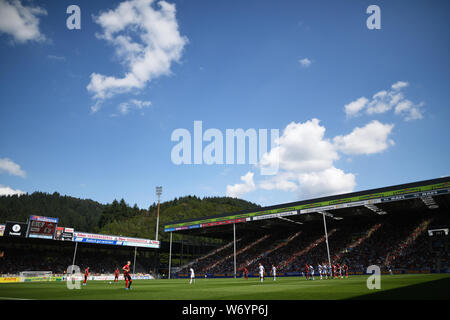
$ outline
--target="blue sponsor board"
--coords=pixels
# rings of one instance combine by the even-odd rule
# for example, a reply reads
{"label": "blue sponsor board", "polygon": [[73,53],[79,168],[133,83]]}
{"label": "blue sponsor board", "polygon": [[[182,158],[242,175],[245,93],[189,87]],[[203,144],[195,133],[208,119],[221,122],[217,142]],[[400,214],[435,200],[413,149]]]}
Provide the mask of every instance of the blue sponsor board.
{"label": "blue sponsor board", "polygon": [[30,220],[40,221],[44,222],[48,222],[57,224],[59,221],[59,219],[57,218],[46,217],[42,216],[32,215],[30,216]]}
{"label": "blue sponsor board", "polygon": [[201,224],[195,224],[197,225],[193,225],[187,226],[174,228],[172,227],[173,228],[168,228],[164,229],[164,232],[169,232],[183,230],[199,228],[201,228]]}
{"label": "blue sponsor board", "polygon": [[45,235],[33,234],[29,234],[28,238],[34,238],[49,239],[53,239],[53,235]]}
{"label": "blue sponsor board", "polygon": [[74,237],[74,240],[72,241],[79,242],[89,243],[100,244],[119,245],[121,245],[122,243],[118,244],[116,240],[112,240],[96,239],[86,238],[78,237]]}

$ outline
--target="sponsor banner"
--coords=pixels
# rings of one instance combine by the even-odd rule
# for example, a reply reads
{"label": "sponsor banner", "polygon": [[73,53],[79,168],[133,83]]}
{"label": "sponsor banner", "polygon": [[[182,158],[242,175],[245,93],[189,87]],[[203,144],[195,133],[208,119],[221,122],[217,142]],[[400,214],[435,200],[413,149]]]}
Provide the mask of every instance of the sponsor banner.
{"label": "sponsor banner", "polygon": [[5,228],[5,225],[0,225],[0,236],[3,236]]}
{"label": "sponsor banner", "polygon": [[411,194],[399,195],[397,195],[389,197],[385,197],[380,200],[383,202],[390,202],[395,201],[404,200],[421,197],[434,196],[439,195],[446,194],[450,193],[450,189],[443,189],[439,190],[436,190],[424,192],[419,192]]}
{"label": "sponsor banner", "polygon": [[19,277],[0,277],[0,283],[9,283],[20,282],[21,280],[21,278]]}
{"label": "sponsor banner", "polygon": [[21,237],[26,237],[26,235],[28,224],[26,223],[13,222],[9,222],[7,221],[5,225],[4,234],[4,236]]}
{"label": "sponsor banner", "polygon": [[329,211],[339,209],[348,208],[367,205],[372,204],[376,204],[381,202],[381,199],[373,199],[369,200],[352,202],[328,206],[317,207],[309,209],[306,209],[300,210],[300,214],[305,214],[317,212],[322,211]]}
{"label": "sponsor banner", "polygon": [[257,220],[270,219],[280,217],[282,217],[296,215],[298,214],[297,211],[290,211],[286,212],[273,214],[270,214],[258,216],[252,218],[253,221]]}
{"label": "sponsor banner", "polygon": [[[111,276],[92,276],[88,277],[88,280],[105,281],[112,281],[116,278],[115,277],[110,275]],[[124,279],[123,275],[119,275],[119,280],[124,280]]]}
{"label": "sponsor banner", "polygon": [[32,234],[31,234],[27,237],[30,238],[34,238],[49,239],[53,239],[53,236],[49,235]]}
{"label": "sponsor banner", "polygon": [[302,273],[298,272],[285,272],[285,276],[302,276]]}
{"label": "sponsor banner", "polygon": [[116,237],[114,236],[109,235],[93,234],[89,233],[75,232],[74,235],[74,237],[79,238],[94,239],[101,240],[105,240],[112,241],[116,240]]}
{"label": "sponsor banner", "polygon": [[159,248],[160,246],[160,242],[155,240],[143,239],[137,238],[121,237],[117,237],[117,245],[128,246],[138,247]]}
{"label": "sponsor banner", "polygon": [[73,241],[73,237],[74,229],[72,228],[57,227],[56,229],[55,240],[66,241]]}
{"label": "sponsor banner", "polygon": [[30,215],[30,220],[35,221],[39,221],[53,223],[57,224],[59,221],[59,219],[58,218],[54,218],[41,216],[32,215],[31,217]]}
{"label": "sponsor banner", "polygon": [[154,279],[154,277],[150,275],[144,275],[142,276],[137,276],[133,277],[133,279],[138,280],[150,280]]}
{"label": "sponsor banner", "polygon": [[23,278],[23,282],[34,282],[51,281],[62,281],[63,279],[63,277],[61,276],[52,276],[48,277],[25,277]]}
{"label": "sponsor banner", "polygon": [[62,240],[62,235],[64,231],[64,228],[62,227],[57,227],[56,230],[55,236],[55,240]]}
{"label": "sponsor banner", "polygon": [[86,233],[79,232],[75,232],[73,235],[73,241],[78,242],[90,243],[115,245],[124,246],[143,247],[152,248],[160,248],[160,242],[155,240],[137,238],[125,237],[106,235]]}
{"label": "sponsor banner", "polygon": [[[113,275],[101,275],[97,276],[89,276],[88,278],[88,282],[89,280],[96,281],[111,281],[115,280],[115,276]],[[144,275],[134,276],[132,273],[131,275],[132,279],[135,280],[147,280],[154,279],[154,277],[150,275]],[[124,280],[124,276],[123,275],[119,275],[118,279],[119,281],[123,281]],[[81,277],[75,277],[75,279],[80,280],[81,280]]]}
{"label": "sponsor banner", "polygon": [[50,278],[50,281],[62,281],[63,279],[63,277],[61,276],[54,276]]}
{"label": "sponsor banner", "polygon": [[52,277],[24,277],[23,280],[25,282],[33,282],[46,281],[50,281]]}
{"label": "sponsor banner", "polygon": [[238,219],[234,219],[221,221],[211,222],[206,224],[202,224],[201,227],[208,227],[224,225],[229,224],[237,223],[246,222],[246,219],[244,218],[240,218]]}
{"label": "sponsor banner", "polygon": [[78,242],[90,243],[99,244],[103,244],[116,245],[117,242],[114,240],[93,239],[89,238],[84,238],[75,236],[73,239],[73,241]]}

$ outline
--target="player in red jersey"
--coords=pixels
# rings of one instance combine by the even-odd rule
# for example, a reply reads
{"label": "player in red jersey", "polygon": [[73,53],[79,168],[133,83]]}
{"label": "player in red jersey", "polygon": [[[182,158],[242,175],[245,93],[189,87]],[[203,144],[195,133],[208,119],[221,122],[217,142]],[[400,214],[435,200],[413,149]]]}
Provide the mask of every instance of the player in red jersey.
{"label": "player in red jersey", "polygon": [[348,278],[348,267],[345,263],[343,266],[343,268],[345,273],[345,277]]}
{"label": "player in red jersey", "polygon": [[131,263],[129,260],[127,263],[122,269],[124,272],[125,286],[126,290],[131,289],[132,280],[130,274],[130,267]]}
{"label": "player in red jersey", "polygon": [[333,262],[332,269],[332,278],[334,279],[336,276],[336,270],[337,272],[336,268],[337,268],[335,264]]}
{"label": "player in red jersey", "polygon": [[87,281],[87,278],[90,272],[89,273],[89,268],[88,266],[85,270],[83,285],[86,285]]}
{"label": "player in red jersey", "polygon": [[309,279],[309,265],[307,264],[305,264],[305,276],[308,281]]}
{"label": "player in red jersey", "polygon": [[336,265],[337,273],[337,278],[340,278],[338,277],[342,278],[341,266],[338,262]]}
{"label": "player in red jersey", "polygon": [[248,279],[248,270],[245,266],[244,268],[243,273],[244,275],[244,277],[247,281]]}
{"label": "player in red jersey", "polygon": [[115,277],[114,282],[119,282],[118,277],[119,279],[119,270],[117,267],[114,273]]}

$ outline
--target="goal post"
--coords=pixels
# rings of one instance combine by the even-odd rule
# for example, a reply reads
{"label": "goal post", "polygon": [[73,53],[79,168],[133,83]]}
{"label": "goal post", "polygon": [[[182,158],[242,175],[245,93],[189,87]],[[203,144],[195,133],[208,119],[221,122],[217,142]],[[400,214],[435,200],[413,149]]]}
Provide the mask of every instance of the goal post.
{"label": "goal post", "polygon": [[19,277],[23,278],[21,279],[30,278],[42,278],[43,281],[48,280],[46,281],[50,281],[51,278],[53,273],[51,272],[53,271],[23,271],[19,273]]}

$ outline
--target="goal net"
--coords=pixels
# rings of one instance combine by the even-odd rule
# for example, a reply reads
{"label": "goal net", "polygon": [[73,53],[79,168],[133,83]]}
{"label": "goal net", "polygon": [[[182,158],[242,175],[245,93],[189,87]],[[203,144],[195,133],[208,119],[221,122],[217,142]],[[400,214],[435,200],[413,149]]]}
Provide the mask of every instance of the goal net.
{"label": "goal net", "polygon": [[50,280],[50,278],[52,275],[52,271],[22,271],[24,272],[20,272],[19,276],[23,278],[36,277],[40,278],[44,278],[43,280],[47,279]]}

